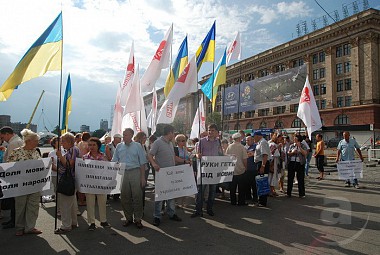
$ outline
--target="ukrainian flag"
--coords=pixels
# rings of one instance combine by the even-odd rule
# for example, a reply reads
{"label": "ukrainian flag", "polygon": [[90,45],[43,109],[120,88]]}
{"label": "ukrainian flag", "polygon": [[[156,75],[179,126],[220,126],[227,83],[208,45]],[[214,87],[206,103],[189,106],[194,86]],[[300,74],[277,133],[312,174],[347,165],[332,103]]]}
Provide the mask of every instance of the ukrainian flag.
{"label": "ukrainian flag", "polygon": [[215,24],[215,20],[211,29],[196,52],[196,56],[197,68],[199,70],[203,62],[214,62],[215,50]]}
{"label": "ukrainian flag", "polygon": [[62,14],[61,12],[54,21],[30,48],[19,62],[12,73],[0,88],[0,101],[6,101],[11,95],[14,89],[19,85],[34,78],[45,75],[46,71],[61,70],[62,40],[63,35],[62,32]]}
{"label": "ukrainian flag", "polygon": [[170,94],[169,93],[174,85],[175,82],[186,66],[188,62],[188,51],[187,36],[186,36],[179,48],[177,57],[168,75],[164,89],[165,98],[166,97]]}
{"label": "ukrainian flag", "polygon": [[212,103],[213,110],[215,109],[216,99],[218,90],[218,86],[226,83],[226,48],[222,57],[219,62],[215,71],[207,81],[203,84],[201,88],[204,94],[209,98]]}
{"label": "ukrainian flag", "polygon": [[64,96],[63,105],[62,119],[61,130],[61,134],[68,132],[68,118],[72,110],[72,99],[71,94],[72,96],[71,87],[71,81],[70,74],[69,74],[67,82],[67,84]]}

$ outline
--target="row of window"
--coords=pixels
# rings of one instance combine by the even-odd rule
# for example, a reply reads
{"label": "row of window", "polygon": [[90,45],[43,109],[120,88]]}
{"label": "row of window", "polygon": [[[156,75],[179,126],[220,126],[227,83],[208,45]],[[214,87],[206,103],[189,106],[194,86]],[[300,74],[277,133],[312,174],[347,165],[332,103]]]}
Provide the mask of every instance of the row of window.
{"label": "row of window", "polygon": [[[337,46],[335,50],[336,56],[338,58],[344,56],[350,56],[351,54],[351,45],[349,44],[342,44],[344,45]],[[315,64],[320,63],[324,63],[325,61],[325,56],[326,58],[325,52],[321,52],[313,54],[312,59],[312,63]]]}
{"label": "row of window", "polygon": [[345,73],[347,73],[351,72],[351,63],[349,60],[348,62],[340,63],[336,64],[336,74],[339,75]]}
{"label": "row of window", "polygon": [[344,96],[338,96],[337,99],[337,107],[346,107],[351,106],[352,102],[352,96],[348,96],[342,97]]}

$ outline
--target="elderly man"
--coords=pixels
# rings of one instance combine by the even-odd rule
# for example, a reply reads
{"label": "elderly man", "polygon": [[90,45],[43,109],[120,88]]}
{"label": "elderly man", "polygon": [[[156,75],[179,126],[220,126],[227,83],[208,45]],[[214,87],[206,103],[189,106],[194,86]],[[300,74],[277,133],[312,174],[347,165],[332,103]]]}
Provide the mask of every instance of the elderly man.
{"label": "elderly man", "polygon": [[[343,134],[344,139],[342,139],[339,143],[337,147],[337,154],[336,161],[338,164],[339,160],[344,161],[350,161],[355,159],[355,149],[358,154],[362,162],[363,161],[364,161],[360,148],[360,147],[355,139],[350,138],[350,133],[346,130]],[[355,177],[353,180],[353,186],[358,189],[360,188],[358,182],[358,181]],[[350,187],[351,183],[351,179],[347,179],[346,182],[346,187]]]}
{"label": "elderly man", "polygon": [[248,155],[247,161],[246,182],[247,180],[246,191],[246,199],[251,201],[255,204],[258,202],[257,197],[257,189],[256,185],[255,176],[257,175],[257,171],[256,166],[254,163],[254,153],[256,148],[256,144],[254,142],[254,138],[250,135],[246,137],[246,141],[247,143],[245,147],[247,151],[247,157]]}
{"label": "elderly man", "polygon": [[[268,157],[270,154],[270,150],[268,142],[263,138],[263,134],[259,131],[255,131],[253,135],[254,137],[254,142],[257,144],[254,155],[254,161],[259,174],[261,175],[265,173],[269,173],[269,162]],[[258,201],[259,201],[258,206],[261,207],[266,207],[267,205],[267,195],[262,195],[264,196],[259,196]]]}
{"label": "elderly man", "polygon": [[[245,195],[246,190],[245,179],[245,174],[247,167],[247,157],[248,159],[247,151],[241,143],[242,138],[240,133],[236,133],[232,135],[234,142],[227,147],[226,154],[228,155],[232,155],[236,157],[237,161],[234,169],[234,173],[231,185],[230,186],[230,195],[231,205],[237,205],[242,206],[247,205],[245,202]],[[238,186],[238,203],[236,203],[236,189]]]}
{"label": "elderly man", "polygon": [[[170,125],[165,125],[163,132],[163,136],[162,136],[154,142],[148,154],[149,161],[157,173],[161,168],[170,167],[175,166],[175,156],[174,147],[172,143],[174,136],[174,128]],[[171,220],[176,221],[181,221],[183,220],[176,215],[175,206],[175,199],[168,199],[167,202],[167,212]],[[161,221],[161,215],[162,201],[155,201],[154,210],[154,215],[153,225],[159,226]]]}
{"label": "elderly man", "polygon": [[126,163],[126,168],[124,174],[121,190],[121,202],[125,217],[126,217],[126,222],[122,225],[126,227],[130,225],[134,222],[137,228],[143,228],[141,221],[143,215],[142,188],[146,185],[145,174],[145,165],[147,162],[142,145],[132,140],[134,132],[131,128],[126,128],[123,133],[123,143],[119,143],[117,146],[114,154],[112,160],[114,162]]}
{"label": "elderly man", "polygon": [[[13,150],[20,147],[24,145],[23,141],[19,136],[15,134],[12,128],[8,126],[5,126],[0,129],[0,136],[2,140],[8,143],[7,148],[4,154],[3,162],[7,162],[7,160],[9,156]],[[6,198],[8,199],[3,199],[4,203],[8,202],[10,204],[11,208],[10,207],[11,213],[11,218],[9,221],[5,222],[2,223],[4,229],[14,228],[15,226],[15,202],[14,198]]]}

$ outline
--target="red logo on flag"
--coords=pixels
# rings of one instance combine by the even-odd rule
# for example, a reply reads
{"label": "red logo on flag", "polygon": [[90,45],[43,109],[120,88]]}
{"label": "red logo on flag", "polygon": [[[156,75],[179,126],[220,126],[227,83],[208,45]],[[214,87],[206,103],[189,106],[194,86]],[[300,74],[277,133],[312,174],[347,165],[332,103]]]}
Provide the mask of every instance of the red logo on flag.
{"label": "red logo on flag", "polygon": [[235,40],[228,51],[227,54],[231,54],[235,48],[236,47],[237,41]]}
{"label": "red logo on flag", "polygon": [[127,67],[127,71],[133,72],[134,74],[134,56],[133,59],[132,63],[128,64]]}
{"label": "red logo on flag", "polygon": [[155,54],[153,59],[157,59],[159,62],[162,56],[162,54],[166,44],[166,42],[164,39],[160,44],[158,50],[157,48],[156,54]]}
{"label": "red logo on flag", "polygon": [[309,103],[310,103],[310,99],[309,88],[307,87],[305,87],[302,92],[301,98],[300,100],[300,104],[304,102]]}
{"label": "red logo on flag", "polygon": [[190,62],[185,68],[182,73],[180,77],[179,77],[177,81],[183,83],[185,82],[189,71],[190,66]]}
{"label": "red logo on flag", "polygon": [[168,118],[172,118],[173,108],[173,102],[172,102],[166,106],[166,115]]}

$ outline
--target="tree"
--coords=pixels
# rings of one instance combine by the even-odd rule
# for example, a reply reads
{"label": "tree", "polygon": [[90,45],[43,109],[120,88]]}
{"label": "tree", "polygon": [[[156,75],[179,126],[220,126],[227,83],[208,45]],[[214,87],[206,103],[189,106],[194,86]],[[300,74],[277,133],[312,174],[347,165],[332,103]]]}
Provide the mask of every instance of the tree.
{"label": "tree", "polygon": [[53,133],[57,135],[60,135],[60,127],[57,125],[52,132]]}
{"label": "tree", "polygon": [[99,130],[95,130],[92,135],[94,137],[100,138],[103,137],[106,132],[106,131],[102,129],[97,129]]}
{"label": "tree", "polygon": [[186,124],[185,124],[186,122],[184,117],[182,116],[176,116],[172,124],[171,124],[174,128],[176,133],[177,132],[181,134],[186,134]]}
{"label": "tree", "polygon": [[214,112],[207,114],[206,121],[206,127],[210,124],[214,123],[215,124],[217,125],[218,129],[218,130],[222,130],[221,123],[221,113],[219,112]]}

